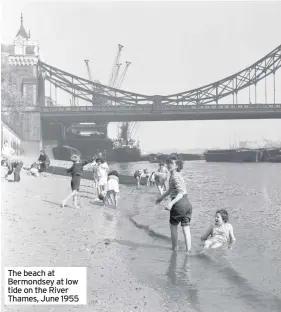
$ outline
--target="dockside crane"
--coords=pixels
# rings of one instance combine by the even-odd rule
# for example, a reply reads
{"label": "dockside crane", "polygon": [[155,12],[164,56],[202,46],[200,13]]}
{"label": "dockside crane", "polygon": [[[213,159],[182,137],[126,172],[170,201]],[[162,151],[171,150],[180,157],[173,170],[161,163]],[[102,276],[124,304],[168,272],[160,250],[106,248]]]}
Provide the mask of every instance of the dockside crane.
{"label": "dockside crane", "polygon": [[[133,137],[137,131],[139,127],[139,122],[131,122],[133,123],[128,123],[128,125],[129,137]],[[128,69],[132,62],[126,61],[126,65],[124,71],[122,73],[118,82],[117,88],[121,88],[122,85],[125,77],[127,73]]]}
{"label": "dockside crane", "polygon": [[[137,130],[139,126],[139,123],[135,122],[131,123],[127,122],[123,122],[119,128],[120,129],[123,127],[128,129],[128,137],[130,137],[133,135],[133,131],[135,133]],[[121,88],[127,73],[130,65],[131,65],[131,62],[127,61],[126,60],[126,64],[124,69],[119,79],[114,87],[118,88],[119,89]],[[115,78],[118,78],[118,74],[117,74]]]}
{"label": "dockside crane", "polygon": [[121,55],[122,50],[124,46],[120,44],[118,44],[118,49],[116,57],[114,61],[114,63],[111,72],[109,80],[109,86],[113,86],[114,80],[116,83],[116,78],[119,72],[121,64],[119,63]]}
{"label": "dockside crane", "polygon": [[[93,81],[91,71],[89,64],[89,60],[87,59],[83,60],[85,61],[87,71],[90,82],[91,81],[97,83],[101,83],[97,80],[95,80]],[[104,100],[101,98],[95,95],[93,95],[92,98],[92,105],[94,105],[94,103],[103,104],[104,104]],[[93,92],[100,91],[102,92],[102,89],[98,90],[93,86],[92,85],[92,90]]]}
{"label": "dockside crane", "polygon": [[116,65],[116,70],[114,74],[114,76],[112,81],[112,85],[110,86],[118,88],[117,86],[118,78],[120,70],[122,63],[120,63]]}
{"label": "dockside crane", "polygon": [[85,59],[84,61],[85,61],[86,66],[89,78],[90,81],[92,81],[92,77],[91,72],[89,65],[89,60]]}
{"label": "dockside crane", "polygon": [[117,88],[121,88],[121,84],[122,85],[127,72],[129,67],[131,64],[131,62],[127,61],[126,62],[125,68],[120,77],[118,81],[116,86]]}

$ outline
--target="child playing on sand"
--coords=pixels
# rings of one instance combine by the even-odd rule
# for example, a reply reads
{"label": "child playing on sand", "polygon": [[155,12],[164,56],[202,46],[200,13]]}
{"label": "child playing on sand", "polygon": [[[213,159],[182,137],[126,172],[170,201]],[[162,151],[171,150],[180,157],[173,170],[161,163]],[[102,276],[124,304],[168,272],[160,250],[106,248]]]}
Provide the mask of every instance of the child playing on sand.
{"label": "child playing on sand", "polygon": [[7,174],[5,175],[5,179],[7,179],[7,177],[13,173],[14,173],[14,182],[20,182],[21,178],[20,177],[20,173],[23,166],[23,162],[19,160],[15,159],[9,159],[7,164],[8,170]]}
{"label": "child playing on sand", "polygon": [[74,155],[70,158],[73,163],[72,167],[66,170],[69,174],[70,172],[72,176],[71,182],[71,186],[72,192],[62,201],[62,205],[60,206],[64,207],[66,203],[70,198],[71,197],[73,197],[73,203],[75,207],[75,208],[79,208],[78,204],[77,203],[77,198],[80,186],[81,178],[84,166],[91,162],[92,161],[81,161],[79,156],[78,155]]}
{"label": "child playing on sand", "polygon": [[39,176],[40,163],[41,162],[38,161],[34,162],[31,166],[29,170],[31,174],[32,175],[36,177],[40,177]]}
{"label": "child playing on sand", "polygon": [[105,200],[105,204],[110,201],[114,204],[115,208],[117,208],[118,204],[119,183],[119,175],[117,171],[115,169],[108,174],[107,188],[107,192]]}
{"label": "child playing on sand", "polygon": [[220,247],[229,241],[230,242],[229,247],[230,248],[236,240],[234,236],[233,228],[231,224],[227,222],[229,218],[228,213],[225,209],[220,209],[222,210],[217,210],[215,216],[215,225],[211,225],[207,232],[201,238],[202,241],[204,241],[204,248],[216,248]]}
{"label": "child playing on sand", "polygon": [[108,175],[109,168],[108,165],[103,158],[97,158],[96,161],[97,165],[95,169],[96,171],[95,176],[96,174],[96,178],[97,192],[99,197],[100,197],[99,195],[102,195],[106,194],[106,190]]}
{"label": "child playing on sand", "polygon": [[98,157],[94,156],[92,162],[91,161],[90,166],[93,172],[93,182],[92,186],[96,188],[97,186],[97,164],[96,160],[97,158]]}

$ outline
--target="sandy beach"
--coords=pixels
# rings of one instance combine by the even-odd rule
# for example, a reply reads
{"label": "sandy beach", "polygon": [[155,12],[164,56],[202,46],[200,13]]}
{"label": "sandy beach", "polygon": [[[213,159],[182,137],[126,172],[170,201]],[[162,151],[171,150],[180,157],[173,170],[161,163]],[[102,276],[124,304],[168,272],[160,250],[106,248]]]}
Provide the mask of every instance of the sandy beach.
{"label": "sandy beach", "polygon": [[[81,209],[73,209],[71,200],[63,210],[60,206],[60,202],[70,191],[70,177],[66,177],[48,174],[37,178],[27,175],[26,171],[22,170],[20,183],[10,183],[3,178],[6,169],[2,167],[2,269],[6,266],[40,266],[44,267],[53,266],[65,267],[80,266],[88,268],[88,305],[82,306],[2,306],[3,311],[86,311],[172,311],[173,307],[168,305],[164,294],[142,284],[133,275],[128,264],[133,260],[127,251],[129,247],[120,245],[116,243],[117,228],[120,217],[120,211],[109,207],[104,209],[98,202],[94,202],[95,195],[90,180],[82,180],[82,184],[80,196]],[[121,193],[120,208],[123,200],[128,200],[129,188],[121,185]],[[29,164],[29,160],[24,159],[25,166]]]}

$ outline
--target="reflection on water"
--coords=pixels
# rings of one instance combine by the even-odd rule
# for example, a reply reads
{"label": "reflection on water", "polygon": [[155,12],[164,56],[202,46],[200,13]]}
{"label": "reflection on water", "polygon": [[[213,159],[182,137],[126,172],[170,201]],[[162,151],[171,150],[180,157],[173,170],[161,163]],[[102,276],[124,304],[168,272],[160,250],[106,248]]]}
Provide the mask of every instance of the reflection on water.
{"label": "reflection on water", "polygon": [[[145,283],[163,291],[169,299],[173,300],[175,309],[179,311],[193,311],[212,312],[221,311],[232,312],[243,311],[248,312],[281,311],[281,266],[280,259],[281,215],[280,211],[281,195],[281,187],[280,164],[213,164],[200,162],[185,162],[184,174],[189,196],[194,208],[191,225],[194,253],[199,243],[199,238],[209,224],[213,222],[215,209],[224,208],[228,209],[237,240],[233,250],[224,250],[206,255],[195,255],[187,258],[181,249],[178,254],[170,252],[170,242],[154,235],[149,236],[146,231],[132,226],[130,222],[120,230],[120,234],[125,232],[129,240],[121,240],[117,243],[128,245],[132,253],[132,269],[139,279]],[[120,209],[123,215],[130,216],[134,215],[138,222],[160,236],[169,236],[168,214],[163,205],[154,205],[157,192],[155,188],[143,187],[137,191],[132,189],[126,194],[121,195],[125,199]],[[116,164],[116,169],[131,175],[135,170],[147,167],[150,171],[155,170],[158,164],[141,163]],[[179,239],[183,239],[179,233]]]}
{"label": "reflection on water", "polygon": [[[198,290],[196,286],[192,281],[192,270],[189,261],[189,256],[185,255],[184,259],[181,266],[178,262],[178,253],[172,252],[167,273],[168,281],[172,286],[176,285],[181,288],[181,291],[185,292],[185,299],[192,307],[194,311],[201,311],[200,308],[198,294]],[[177,295],[180,293],[177,291]]]}

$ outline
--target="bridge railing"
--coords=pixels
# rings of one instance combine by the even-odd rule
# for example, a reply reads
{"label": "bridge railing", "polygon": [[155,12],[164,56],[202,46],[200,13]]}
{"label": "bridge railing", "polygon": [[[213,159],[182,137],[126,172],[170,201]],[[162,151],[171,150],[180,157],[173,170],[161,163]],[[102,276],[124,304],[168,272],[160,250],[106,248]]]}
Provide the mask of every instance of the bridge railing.
{"label": "bridge railing", "polygon": [[148,111],[146,110],[152,111],[171,110],[175,111],[176,110],[196,110],[200,111],[205,110],[235,110],[239,109],[239,110],[243,109],[247,110],[252,109],[250,110],[275,109],[281,109],[281,104],[222,104],[216,105],[218,104],[193,105],[166,105],[168,104],[158,107],[154,107],[151,105],[122,106],[87,106],[65,107],[61,106],[53,107],[45,107],[41,108],[41,112],[69,112],[106,111],[118,110],[123,111]]}
{"label": "bridge railing", "polygon": [[[70,106],[36,107],[25,107],[24,111],[27,112],[55,113],[56,112],[60,113],[73,112],[108,112],[112,111],[116,112],[121,111],[120,112],[158,112],[170,110],[171,111],[193,110],[197,110],[198,112],[208,110],[229,110],[230,112],[234,110],[254,110],[281,109],[281,103],[279,104],[218,104],[190,105],[178,105],[168,104],[156,106],[148,104],[125,106],[110,106],[106,105],[97,106],[99,105],[91,106]],[[2,106],[2,112],[7,112],[12,111],[12,108]]]}
{"label": "bridge railing", "polygon": [[210,104],[207,104],[203,105],[166,105],[162,107],[162,109],[181,110],[185,110],[190,109],[195,110],[193,109],[201,110],[205,110],[209,109],[216,110],[229,110],[246,109],[244,110],[253,109],[251,110],[260,109],[265,109],[274,108],[278,109],[281,108],[281,104],[222,104],[216,105],[218,104],[214,104],[208,105]]}

